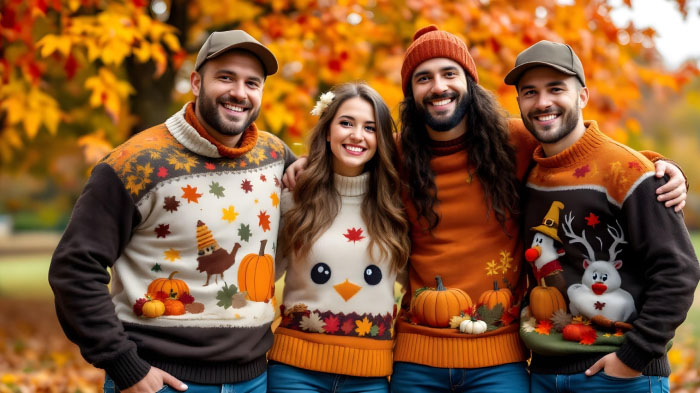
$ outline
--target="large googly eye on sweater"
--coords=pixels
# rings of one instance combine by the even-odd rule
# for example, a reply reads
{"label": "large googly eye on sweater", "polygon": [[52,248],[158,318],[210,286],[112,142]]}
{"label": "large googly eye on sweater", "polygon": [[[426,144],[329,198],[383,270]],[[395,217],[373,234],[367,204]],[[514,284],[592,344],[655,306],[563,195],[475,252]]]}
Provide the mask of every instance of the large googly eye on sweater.
{"label": "large googly eye on sweater", "polygon": [[382,277],[382,273],[380,269],[375,265],[370,265],[366,267],[364,274],[364,280],[370,285],[377,285],[381,281]]}
{"label": "large googly eye on sweater", "polygon": [[331,276],[331,270],[329,266],[325,263],[321,262],[316,264],[311,270],[311,278],[314,283],[319,284],[324,284],[330,280]]}

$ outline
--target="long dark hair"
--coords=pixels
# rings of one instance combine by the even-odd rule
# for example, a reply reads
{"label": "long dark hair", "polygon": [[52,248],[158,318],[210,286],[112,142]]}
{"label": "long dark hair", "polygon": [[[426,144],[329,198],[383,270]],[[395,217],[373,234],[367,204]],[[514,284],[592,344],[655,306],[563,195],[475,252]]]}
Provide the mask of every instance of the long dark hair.
{"label": "long dark hair", "polygon": [[333,120],[339,107],[350,98],[359,97],[367,102],[373,107],[375,116],[377,147],[375,155],[365,165],[364,170],[370,173],[369,186],[361,207],[361,215],[367,227],[370,242],[369,247],[371,256],[375,244],[379,247],[381,256],[389,258],[392,269],[401,270],[407,262],[410,249],[408,237],[408,223],[400,196],[400,181],[398,172],[394,166],[397,156],[397,151],[394,136],[396,128],[387,105],[378,93],[365,83],[343,83],[333,88],[335,98],[322,113],[310,136],[310,144],[307,167],[300,178],[293,192],[295,202],[295,206],[284,214],[284,226],[281,231],[280,245],[283,255],[294,255],[298,258],[305,256],[323,231],[331,225],[340,208],[340,197],[334,186],[333,157],[327,138]]}
{"label": "long dark hair", "polygon": [[[519,184],[515,171],[515,151],[509,142],[509,134],[506,114],[492,94],[477,84],[467,75],[467,97],[463,98],[469,100],[466,113],[467,130],[464,136],[468,155],[468,169],[477,176],[482,185],[487,206],[487,216],[492,209],[496,219],[505,231],[505,222],[508,217],[517,214],[519,202]],[[402,169],[408,192],[424,229],[431,232],[438,224],[440,219],[434,207],[438,203],[434,172],[431,167],[432,151],[424,119],[417,109],[410,86],[400,106],[402,163]]]}

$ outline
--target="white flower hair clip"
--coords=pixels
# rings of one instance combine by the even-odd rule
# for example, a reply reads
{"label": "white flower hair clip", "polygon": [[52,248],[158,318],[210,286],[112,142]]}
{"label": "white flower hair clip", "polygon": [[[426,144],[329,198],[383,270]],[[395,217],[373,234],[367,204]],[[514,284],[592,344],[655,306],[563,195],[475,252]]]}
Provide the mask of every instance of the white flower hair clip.
{"label": "white flower hair clip", "polygon": [[335,97],[335,94],[331,91],[322,94],[314,107],[310,113],[315,116],[320,116],[327,107],[328,107]]}

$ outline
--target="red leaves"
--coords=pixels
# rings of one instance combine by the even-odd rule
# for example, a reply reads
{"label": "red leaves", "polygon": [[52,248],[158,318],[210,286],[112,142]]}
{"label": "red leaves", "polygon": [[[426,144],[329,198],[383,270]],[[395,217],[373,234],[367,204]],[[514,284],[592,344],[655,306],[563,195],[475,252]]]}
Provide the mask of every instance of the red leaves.
{"label": "red leaves", "polygon": [[260,213],[257,217],[259,218],[259,225],[263,230],[264,232],[270,230],[270,216],[265,212],[267,211],[260,211]]}
{"label": "red leaves", "polygon": [[244,190],[246,194],[253,191],[253,187],[250,181],[246,179],[247,180],[243,180],[241,184],[241,189],[243,189]]}
{"label": "red leaves", "polygon": [[164,202],[163,208],[167,211],[173,213],[171,212],[177,211],[180,204],[180,203],[176,198],[175,196],[168,196],[170,197],[165,197]]}
{"label": "red leaves", "polygon": [[579,323],[571,324],[564,327],[562,334],[564,340],[570,341],[574,341],[584,345],[592,345],[596,341],[597,337],[597,333],[591,326]]}
{"label": "red leaves", "polygon": [[161,224],[156,227],[154,231],[156,232],[157,236],[157,238],[166,238],[167,235],[171,234],[170,230],[169,232],[169,224]]}
{"label": "red leaves", "polygon": [[542,335],[549,335],[550,332],[553,327],[553,323],[549,320],[540,320],[535,328],[535,332]]}
{"label": "red leaves", "polygon": [[158,171],[157,174],[158,177],[161,178],[165,178],[168,174],[168,169],[164,167],[160,166]]}
{"label": "red leaves", "polygon": [[365,238],[365,236],[362,236],[363,232],[364,231],[360,228],[358,229],[353,227],[353,228],[347,230],[347,233],[342,236],[345,236],[348,240],[348,242],[352,241],[354,243],[361,240]]}
{"label": "red leaves", "polygon": [[585,165],[581,167],[574,170],[574,177],[580,178],[585,177],[585,176],[590,170],[589,165]]}
{"label": "red leaves", "polygon": [[198,203],[198,199],[203,195],[201,193],[197,193],[197,187],[192,187],[188,184],[187,187],[181,187],[182,191],[183,189],[183,194],[180,198],[187,199],[188,203],[195,202],[193,203]]}
{"label": "red leaves", "polygon": [[592,213],[589,213],[589,216],[585,217],[585,219],[587,223],[588,226],[595,227],[595,225],[599,224],[600,222],[599,217]]}
{"label": "red leaves", "polygon": [[323,328],[324,328],[324,331],[331,334],[337,332],[339,328],[339,321],[337,317],[333,316],[328,317],[324,319],[325,324]]}

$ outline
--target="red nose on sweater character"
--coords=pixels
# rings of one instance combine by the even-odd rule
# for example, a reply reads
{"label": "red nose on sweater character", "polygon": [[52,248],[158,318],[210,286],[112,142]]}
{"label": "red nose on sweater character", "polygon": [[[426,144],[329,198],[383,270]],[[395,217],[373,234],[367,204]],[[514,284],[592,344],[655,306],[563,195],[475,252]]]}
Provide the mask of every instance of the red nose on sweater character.
{"label": "red nose on sweater character", "polygon": [[533,247],[525,251],[525,257],[528,262],[532,262],[536,260],[541,254],[539,247]]}
{"label": "red nose on sweater character", "polygon": [[600,295],[604,293],[607,289],[607,287],[605,284],[601,283],[593,283],[591,287],[593,291],[596,295]]}

